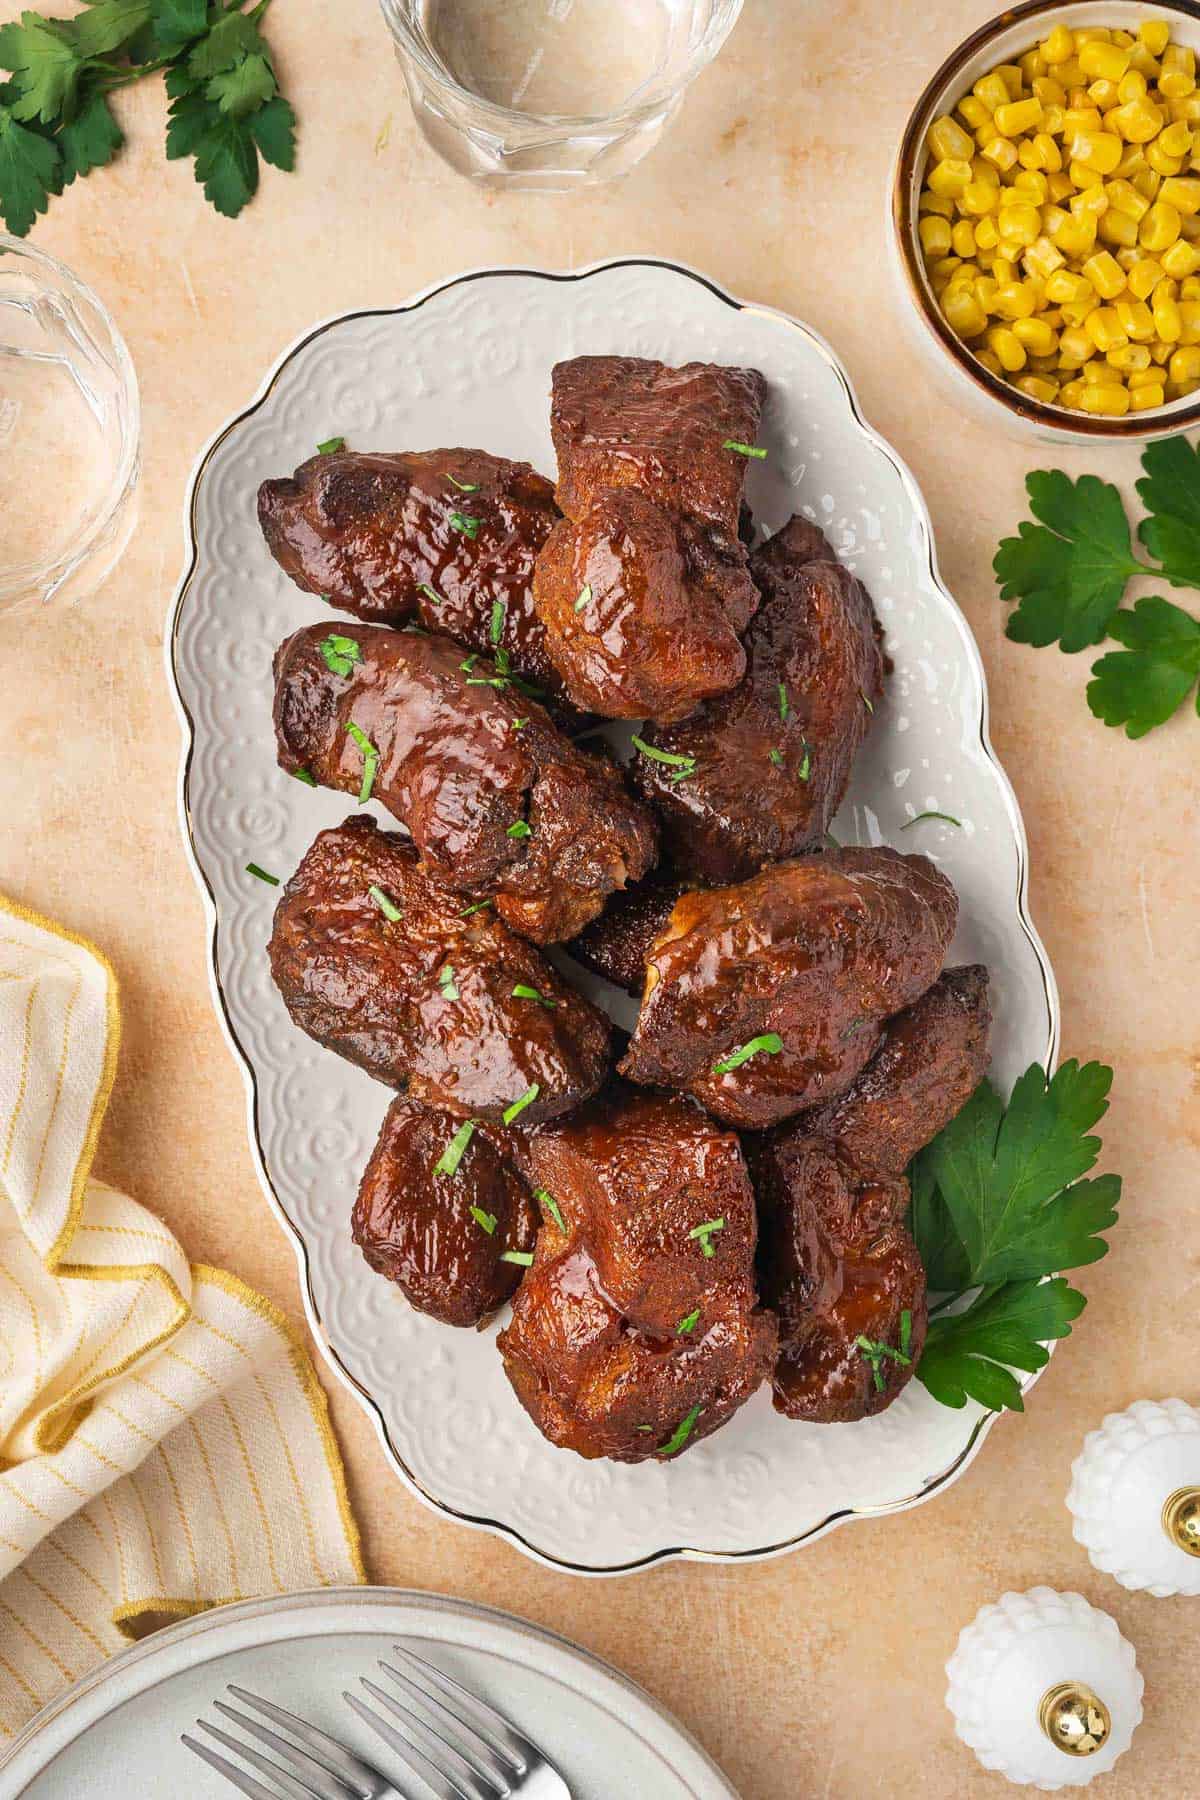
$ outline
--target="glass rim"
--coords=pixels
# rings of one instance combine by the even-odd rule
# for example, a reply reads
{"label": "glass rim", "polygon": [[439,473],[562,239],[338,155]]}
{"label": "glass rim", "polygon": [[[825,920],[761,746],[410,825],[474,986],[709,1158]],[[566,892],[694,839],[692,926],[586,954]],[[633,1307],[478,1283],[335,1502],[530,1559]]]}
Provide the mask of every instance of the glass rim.
{"label": "glass rim", "polygon": [[436,58],[423,34],[416,31],[401,9],[401,0],[379,0],[381,11],[398,50],[402,50],[440,90],[470,103],[478,112],[499,123],[544,129],[557,134],[564,130],[584,130],[631,121],[650,115],[676,99],[718,53],[740,16],[745,0],[714,0],[714,15],[681,71],[666,85],[652,77],[635,87],[616,110],[592,114],[536,113],[490,101],[456,80]]}
{"label": "glass rim", "polygon": [[29,596],[30,588],[43,588],[51,594],[77,569],[112,526],[137,480],[140,464],[141,424],[140,393],[136,370],[126,342],[106,304],[87,281],[60,259],[22,239],[0,231],[0,258],[11,253],[55,276],[61,282],[83,296],[94,309],[109,336],[115,365],[129,414],[129,428],[118,465],[80,538],[47,560],[7,565],[0,563],[0,605]]}

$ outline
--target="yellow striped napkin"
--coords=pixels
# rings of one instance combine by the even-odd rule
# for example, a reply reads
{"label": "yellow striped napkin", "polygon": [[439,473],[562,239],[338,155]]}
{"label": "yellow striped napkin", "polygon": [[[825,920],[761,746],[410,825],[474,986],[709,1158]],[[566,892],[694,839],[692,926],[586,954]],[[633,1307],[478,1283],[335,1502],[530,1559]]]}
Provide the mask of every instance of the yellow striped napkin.
{"label": "yellow striped napkin", "polygon": [[0,1737],[15,1732],[52,1694],[153,1625],[248,1596],[366,1580],[324,1395],[300,1337],[269,1303],[222,1270],[190,1264],[170,1232],[143,1207],[90,1176],[91,1161],[116,1070],[120,1026],[116,980],[106,960],[88,943],[0,897]]}

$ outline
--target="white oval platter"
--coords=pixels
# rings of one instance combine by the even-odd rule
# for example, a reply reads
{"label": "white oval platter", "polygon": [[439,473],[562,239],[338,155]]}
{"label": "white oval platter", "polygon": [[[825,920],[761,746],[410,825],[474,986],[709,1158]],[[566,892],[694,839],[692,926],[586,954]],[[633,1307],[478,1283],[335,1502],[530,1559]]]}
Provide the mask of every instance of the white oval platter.
{"label": "white oval platter", "polygon": [[222,1607],[155,1634],[94,1671],[39,1713],[0,1761],[0,1800],[165,1800],[218,1800],[232,1790],[178,1742],[201,1715],[217,1723],[212,1704],[231,1681],[262,1695],[326,1730],[413,1793],[401,1764],[340,1698],[365,1675],[379,1680],[376,1664],[400,1640],[506,1714],[562,1771],[576,1800],[686,1800],[737,1800],[736,1793],[710,1758],[670,1714],[632,1681],[558,1635],[501,1611],[405,1590],[340,1588]]}
{"label": "white oval platter", "polygon": [[[994,1075],[1004,1090],[1032,1060],[1054,1064],[1059,1013],[1052,974],[1027,912],[1027,843],[1013,792],[988,743],[985,677],[973,636],[937,573],[928,513],[912,476],[861,416],[845,371],[819,336],[788,316],[735,299],[692,270],[635,257],[566,274],[511,268],[466,273],[392,308],[351,313],[319,325],[285,353],[249,406],[218,433],[199,458],[185,512],[186,566],[167,631],[167,663],[185,732],[180,803],[186,843],[209,910],[213,996],[247,1080],[251,1142],[266,1193],[294,1241],[308,1320],[330,1363],[372,1415],[395,1470],[437,1510],[508,1537],[537,1558],[583,1573],[621,1573],[674,1555],[729,1559],[779,1554],[846,1519],[919,1504],[967,1464],[991,1419],[975,1406],[951,1412],[914,1382],[885,1414],[856,1424],[806,1427],[775,1415],[765,1388],[720,1432],[671,1464],[588,1463],[543,1441],[509,1391],[490,1329],[456,1332],[414,1312],[395,1288],[369,1270],[351,1241],[347,1222],[358,1182],[391,1093],[313,1042],[292,1025],[270,978],[266,950],[277,893],[244,873],[248,860],[289,876],[315,834],[350,811],[344,796],[308,789],[276,768],[271,725],[272,651],[298,626],[337,614],[298,590],[272,562],[259,533],[254,502],[261,479],[289,472],[335,434],[362,450],[478,445],[554,473],[547,407],[552,363],[585,352],[756,365],[771,387],[760,440],[770,455],[749,468],[748,495],[760,528],[775,530],[797,509],[815,519],[873,593],[895,669],[834,830],[840,842],[885,843],[931,855],[955,881],[963,905],[952,961],[986,961],[993,977]],[[953,814],[961,828],[933,820],[904,826],[927,809]]]}

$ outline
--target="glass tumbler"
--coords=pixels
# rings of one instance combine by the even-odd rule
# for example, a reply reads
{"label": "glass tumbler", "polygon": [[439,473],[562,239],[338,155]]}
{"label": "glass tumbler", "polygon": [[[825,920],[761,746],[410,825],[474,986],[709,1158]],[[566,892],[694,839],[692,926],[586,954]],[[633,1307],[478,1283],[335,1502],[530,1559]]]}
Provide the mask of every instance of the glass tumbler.
{"label": "glass tumbler", "polygon": [[419,125],[432,147],[457,171],[486,186],[554,192],[594,184],[625,174],[648,153],[680,106],[687,86],[718,53],[741,11],[742,0],[381,0]]}
{"label": "glass tumbler", "polygon": [[0,611],[31,603],[82,599],[95,591],[126,547],[135,519],[134,499],[139,469],[139,400],[135,373],[126,346],[102,302],[61,262],[23,242],[0,234]]}

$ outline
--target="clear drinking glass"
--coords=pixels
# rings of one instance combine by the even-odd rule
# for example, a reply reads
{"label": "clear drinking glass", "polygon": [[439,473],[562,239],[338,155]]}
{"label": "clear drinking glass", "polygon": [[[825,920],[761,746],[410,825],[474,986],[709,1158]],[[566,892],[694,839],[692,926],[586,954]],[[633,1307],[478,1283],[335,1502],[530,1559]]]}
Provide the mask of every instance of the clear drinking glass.
{"label": "clear drinking glass", "polygon": [[549,191],[593,184],[623,175],[648,153],[680,106],[686,87],[718,53],[741,11],[742,0],[381,0],[419,125],[430,144],[453,168],[483,185]]}
{"label": "clear drinking glass", "polygon": [[134,498],[139,470],[139,401],[135,372],[123,340],[101,301],[63,264],[23,242],[0,234],[0,611],[25,603],[80,599],[95,591],[125,548],[134,523]]}

